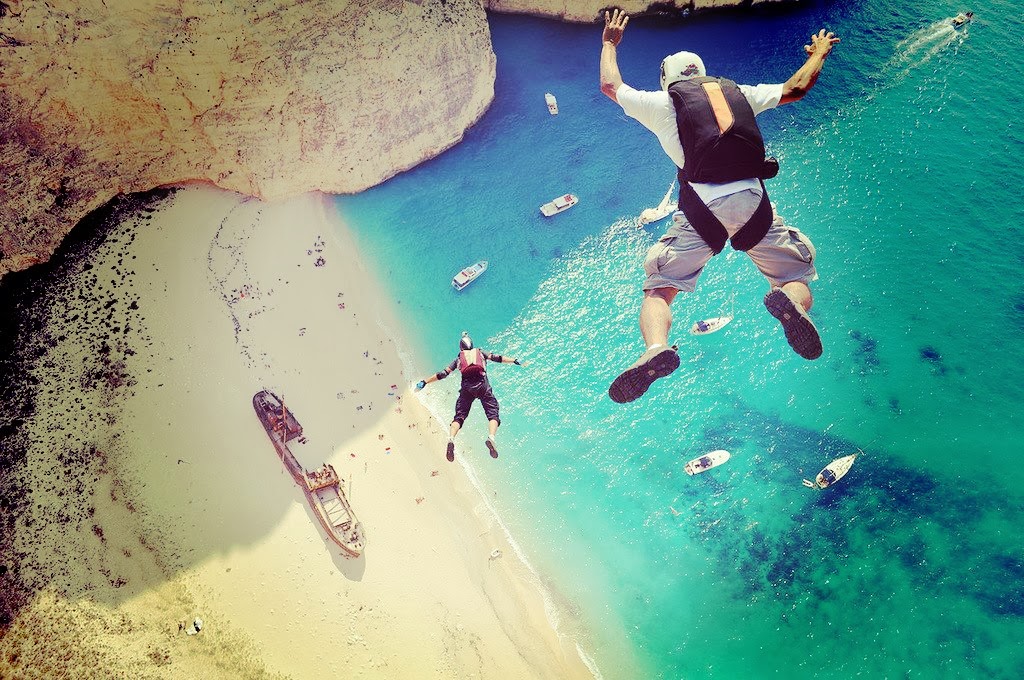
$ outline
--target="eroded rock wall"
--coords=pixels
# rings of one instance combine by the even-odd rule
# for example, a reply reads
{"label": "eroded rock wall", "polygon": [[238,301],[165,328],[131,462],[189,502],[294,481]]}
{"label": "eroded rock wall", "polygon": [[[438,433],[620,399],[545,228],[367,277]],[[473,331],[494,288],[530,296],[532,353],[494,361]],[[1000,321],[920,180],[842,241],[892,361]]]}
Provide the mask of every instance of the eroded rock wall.
{"label": "eroded rock wall", "polygon": [[247,0],[0,0],[0,275],[48,258],[61,239],[84,215],[117,195],[185,181],[205,181],[249,195],[272,198],[314,190],[336,193],[358,192],[453,146],[493,100],[495,62],[484,8],[480,0]]}
{"label": "eroded rock wall", "polygon": [[492,11],[508,13],[519,13],[550,17],[575,22],[587,22],[596,21],[603,17],[604,10],[609,7],[618,7],[631,14],[646,13],[667,13],[704,10],[725,7],[743,6],[773,2],[781,2],[785,0],[595,0],[486,0],[487,8]]}
{"label": "eroded rock wall", "polygon": [[[253,196],[273,198],[309,191],[352,193],[368,188],[453,146],[493,100],[495,65],[485,9],[547,16],[573,21],[597,21],[608,0],[125,0],[0,0],[0,275],[46,260],[79,219],[115,196],[188,181],[203,181]],[[749,0],[696,0],[657,2],[625,0],[616,4],[632,13],[751,4]]]}

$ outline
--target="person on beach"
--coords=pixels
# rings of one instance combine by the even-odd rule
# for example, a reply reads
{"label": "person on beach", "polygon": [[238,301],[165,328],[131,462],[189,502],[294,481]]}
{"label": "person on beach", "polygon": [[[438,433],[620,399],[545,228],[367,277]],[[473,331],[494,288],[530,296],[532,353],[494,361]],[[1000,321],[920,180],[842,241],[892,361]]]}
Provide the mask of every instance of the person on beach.
{"label": "person on beach", "polygon": [[822,28],[804,48],[808,60],[783,84],[738,85],[729,79],[708,77],[700,56],[686,50],[666,57],[661,63],[661,92],[638,91],[622,81],[615,54],[628,22],[628,15],[617,9],[605,14],[600,63],[601,91],[657,136],[662,148],[677,166],[680,194],[678,209],[666,234],[648,251],[644,264],[646,276],[639,323],[646,350],[639,359],[613,381],[608,394],[617,403],[631,402],[643,395],[654,381],[670,374],[681,364],[676,349],[667,345],[672,318],[670,306],[679,291],[693,292],[704,265],[729,242],[735,250],[745,251],[772,286],[763,303],[781,324],[790,345],[803,359],[815,359],[823,353],[819,333],[807,313],[813,301],[808,284],[818,277],[814,266],[815,248],[809,239],[775,214],[763,182],[778,173],[778,162],[765,156],[763,140],[754,118],[759,112],[801,99],[815,83],[832,48],[840,39]]}
{"label": "person on beach", "polygon": [[456,402],[454,419],[450,427],[450,434],[447,446],[446,457],[449,462],[453,462],[455,447],[454,440],[469,413],[474,400],[480,400],[489,424],[489,434],[485,442],[492,458],[498,458],[498,452],[495,440],[497,430],[500,424],[498,401],[494,395],[487,376],[486,362],[511,363],[522,366],[525,362],[485,351],[474,347],[473,341],[467,332],[463,331],[460,341],[458,355],[445,369],[418,382],[415,391],[421,390],[428,384],[445,378],[457,369],[461,372],[462,380],[458,398]]}

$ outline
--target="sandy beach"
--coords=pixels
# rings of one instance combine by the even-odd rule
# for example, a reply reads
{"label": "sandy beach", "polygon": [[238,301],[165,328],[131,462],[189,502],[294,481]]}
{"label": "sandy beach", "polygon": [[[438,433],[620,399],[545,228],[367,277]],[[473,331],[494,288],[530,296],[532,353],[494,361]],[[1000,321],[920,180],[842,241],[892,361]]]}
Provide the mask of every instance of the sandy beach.
{"label": "sandy beach", "polygon": [[[328,199],[315,193],[271,204],[202,186],[193,185],[120,224],[66,286],[49,313],[51,345],[33,372],[39,386],[27,459],[11,472],[32,495],[16,527],[17,570],[23,583],[38,584],[0,641],[0,677],[152,677],[557,678],[592,677],[573,640],[554,628],[537,577],[518,557],[463,468],[444,461],[445,433],[413,394],[389,330],[401,329],[401,321],[361,263],[353,241],[339,231]],[[328,462],[336,468],[368,538],[363,556],[349,559],[328,539],[253,414],[251,395],[264,388],[282,396],[304,427],[305,442],[291,448],[306,469]],[[184,634],[197,616],[204,622],[198,635]]]}

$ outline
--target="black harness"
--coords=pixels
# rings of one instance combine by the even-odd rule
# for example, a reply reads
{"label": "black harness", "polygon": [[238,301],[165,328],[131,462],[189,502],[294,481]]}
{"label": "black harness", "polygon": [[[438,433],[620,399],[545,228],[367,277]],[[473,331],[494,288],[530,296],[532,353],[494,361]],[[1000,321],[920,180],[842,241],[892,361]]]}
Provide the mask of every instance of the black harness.
{"label": "black harness", "polygon": [[[779,162],[773,157],[766,158],[763,140],[751,106],[734,82],[724,78],[698,77],[674,83],[668,90],[676,112],[677,131],[684,151],[684,167],[677,172],[680,185],[679,206],[697,233],[716,254],[722,251],[728,239],[734,249],[744,251],[756,246],[771,228],[773,213],[763,180],[776,176]],[[729,239],[728,232],[691,187],[689,182],[708,183],[724,183],[755,177],[761,179],[762,193],[761,201],[751,218]]]}

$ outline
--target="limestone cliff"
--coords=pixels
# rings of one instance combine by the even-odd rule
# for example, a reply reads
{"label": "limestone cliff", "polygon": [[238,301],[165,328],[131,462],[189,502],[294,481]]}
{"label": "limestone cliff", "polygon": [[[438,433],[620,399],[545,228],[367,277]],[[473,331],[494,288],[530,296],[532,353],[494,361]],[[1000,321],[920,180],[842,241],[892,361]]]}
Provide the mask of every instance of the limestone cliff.
{"label": "limestone cliff", "polygon": [[[577,21],[596,21],[607,0],[115,0],[0,0],[0,276],[46,259],[80,218],[117,195],[188,181],[204,181],[253,196],[272,198],[314,190],[346,194],[368,188],[456,144],[492,101],[496,66],[484,9],[535,14]],[[696,0],[657,2],[625,0],[617,4],[630,12],[749,4],[751,0]]]}
{"label": "limestone cliff", "polygon": [[646,13],[664,13],[698,11],[723,7],[731,7],[785,1],[782,0],[586,0],[486,0],[487,9],[494,11],[508,13],[520,13],[557,18],[568,21],[581,22],[595,21],[602,16],[606,7],[618,7],[631,14]]}
{"label": "limestone cliff", "polygon": [[61,239],[85,214],[119,194],[190,180],[208,181],[227,189],[268,199],[313,190],[340,193],[361,191],[454,145],[492,101],[496,62],[481,0],[247,0],[1,0],[0,5],[0,275],[48,258]]}

